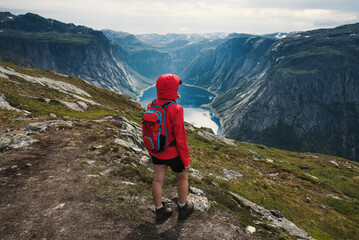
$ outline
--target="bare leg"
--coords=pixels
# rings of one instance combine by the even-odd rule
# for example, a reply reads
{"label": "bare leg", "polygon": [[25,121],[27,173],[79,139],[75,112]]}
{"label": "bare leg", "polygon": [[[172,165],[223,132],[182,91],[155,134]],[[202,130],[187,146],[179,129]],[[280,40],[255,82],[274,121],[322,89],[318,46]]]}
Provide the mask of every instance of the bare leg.
{"label": "bare leg", "polygon": [[184,204],[182,203],[186,203],[187,199],[188,191],[188,172],[182,172],[180,173],[175,173],[178,180],[177,186],[177,190],[178,194],[179,203]]}
{"label": "bare leg", "polygon": [[155,204],[156,208],[157,207],[161,206],[162,202],[162,189],[163,183],[166,175],[167,167],[169,166],[165,165],[154,165],[154,176],[152,184],[152,193]]}

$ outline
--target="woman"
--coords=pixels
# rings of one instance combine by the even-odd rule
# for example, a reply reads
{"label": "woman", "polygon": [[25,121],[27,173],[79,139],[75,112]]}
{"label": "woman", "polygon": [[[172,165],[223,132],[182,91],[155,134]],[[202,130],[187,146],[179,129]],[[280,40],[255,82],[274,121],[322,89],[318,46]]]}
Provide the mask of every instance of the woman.
{"label": "woman", "polygon": [[[159,152],[155,152],[149,151],[154,165],[154,176],[152,186],[152,193],[156,209],[156,223],[164,223],[172,214],[172,209],[166,207],[162,201],[162,188],[168,166],[170,166],[172,170],[175,174],[178,180],[177,187],[179,213],[178,218],[182,220],[186,219],[193,211],[195,205],[191,202],[187,201],[188,189],[188,173],[190,166],[189,152],[187,143],[187,139],[184,124],[183,109],[179,104],[176,103],[172,104],[168,104],[165,111],[166,115],[166,119],[168,142],[169,144],[166,150]],[[175,74],[166,74],[160,76],[157,80],[156,85],[158,98],[153,102],[157,106],[161,106],[167,102],[174,102],[181,96],[177,93],[179,86],[182,82]],[[148,108],[153,104],[151,103]]]}

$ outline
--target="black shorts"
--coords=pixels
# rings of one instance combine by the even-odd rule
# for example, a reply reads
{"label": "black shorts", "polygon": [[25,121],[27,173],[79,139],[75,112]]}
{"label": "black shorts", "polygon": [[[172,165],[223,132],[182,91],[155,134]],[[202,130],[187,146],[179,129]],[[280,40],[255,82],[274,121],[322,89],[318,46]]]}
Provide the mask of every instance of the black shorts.
{"label": "black shorts", "polygon": [[165,160],[159,159],[151,155],[152,161],[154,165],[166,165],[170,166],[173,172],[178,173],[182,172],[186,169],[185,168],[179,156],[176,157],[171,159]]}

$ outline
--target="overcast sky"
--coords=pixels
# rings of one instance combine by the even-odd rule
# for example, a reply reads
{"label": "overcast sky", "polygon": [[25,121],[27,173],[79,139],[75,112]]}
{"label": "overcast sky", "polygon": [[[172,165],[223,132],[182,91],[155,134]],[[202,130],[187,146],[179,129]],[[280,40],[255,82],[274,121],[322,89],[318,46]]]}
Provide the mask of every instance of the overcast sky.
{"label": "overcast sky", "polygon": [[38,14],[46,18],[52,18],[67,23],[73,23],[77,25],[84,25],[98,30],[103,29],[109,29],[137,34],[144,33],[190,33],[231,32],[257,34],[309,30],[313,29],[334,27],[340,25],[359,22],[359,0],[225,0],[206,0],[198,1],[182,0],[72,0],[0,0],[0,11],[9,11],[16,15],[30,12]]}

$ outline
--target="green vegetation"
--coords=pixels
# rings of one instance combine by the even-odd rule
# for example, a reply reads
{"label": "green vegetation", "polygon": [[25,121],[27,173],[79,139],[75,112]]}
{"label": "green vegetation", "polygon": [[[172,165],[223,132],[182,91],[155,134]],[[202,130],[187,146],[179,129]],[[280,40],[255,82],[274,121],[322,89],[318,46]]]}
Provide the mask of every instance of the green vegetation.
{"label": "green vegetation", "polygon": [[[233,191],[256,203],[268,209],[277,209],[282,212],[285,217],[292,221],[299,227],[306,231],[313,237],[317,239],[340,239],[344,236],[348,239],[356,239],[359,234],[358,190],[359,186],[359,164],[341,158],[318,154],[292,152],[273,148],[269,148],[263,145],[237,142],[239,148],[221,145],[215,142],[203,141],[194,133],[189,133],[189,143],[191,147],[192,167],[208,174],[220,175],[220,168],[227,168],[241,172],[245,176],[237,180],[227,181],[213,178],[213,181],[219,184],[221,190],[213,191],[207,189],[210,198],[231,211],[236,212],[238,211],[230,200],[219,193]],[[248,150],[256,152],[262,160],[253,160],[253,156]],[[204,188],[205,183],[200,184],[192,180],[194,185]],[[329,162],[333,160],[339,164],[338,168]],[[213,150],[213,146],[219,146],[219,150]],[[306,203],[306,196],[310,199],[310,203]],[[273,160],[273,162],[264,160],[267,159]],[[242,217],[241,221],[246,222]]]}
{"label": "green vegetation", "polygon": [[73,33],[60,33],[54,32],[34,33],[30,33],[15,31],[7,30],[5,31],[0,33],[0,37],[12,38],[19,39],[25,39],[35,41],[51,43],[62,42],[62,43],[81,44],[87,44],[95,40],[94,36],[90,35],[91,34]]}
{"label": "green vegetation", "polygon": [[[197,129],[193,132],[188,132],[188,140],[192,162],[191,167],[199,171],[203,177],[202,181],[190,175],[190,185],[202,189],[211,203],[210,214],[219,211],[225,211],[233,216],[230,223],[244,227],[253,224],[254,220],[266,221],[253,216],[231,196],[229,192],[234,192],[268,209],[277,209],[288,219],[317,239],[359,239],[359,163],[336,157],[320,154],[291,152],[267,147],[263,145],[236,142],[237,146],[224,145],[198,136]],[[77,129],[68,132],[74,140],[79,138],[85,152],[68,165],[74,171],[63,174],[70,179],[80,179],[97,200],[95,204],[96,209],[111,214],[120,215],[123,219],[140,221],[147,211],[146,204],[151,201],[150,188],[153,174],[146,167],[139,164],[133,156],[124,156],[127,150],[107,140],[119,136],[118,129],[122,127],[110,122],[95,122],[91,120],[110,115],[120,115],[139,123],[143,110],[138,104],[127,97],[93,86],[78,78],[57,74],[52,72],[26,68],[1,62],[0,65],[12,68],[21,73],[32,76],[41,76],[69,83],[82,89],[92,96],[87,98],[102,105],[89,105],[88,112],[77,112],[62,105],[57,101],[78,101],[77,98],[53,89],[26,81],[16,76],[10,76],[10,79],[0,78],[0,92],[4,93],[7,100],[11,105],[31,112],[30,117],[48,119],[51,112],[61,118],[76,120]],[[0,121],[3,127],[24,127],[25,123],[13,121],[24,114],[11,111],[0,111]],[[265,238],[293,239],[284,233],[266,226],[255,226],[263,231],[255,233]],[[165,184],[164,195],[169,196],[175,192],[176,176],[169,170]],[[223,169],[229,169],[241,173],[243,177],[233,180],[224,180],[216,176],[223,176]],[[287,134],[293,132],[284,126],[277,134]],[[71,142],[64,147],[76,149],[78,143]],[[102,144],[103,148],[93,151],[92,146]],[[103,175],[101,174],[109,165],[112,171]],[[120,159],[121,164],[111,164],[111,162]],[[88,165],[88,159],[94,159],[93,165]],[[274,235],[268,236],[266,230],[270,230]],[[253,159],[254,151],[260,160]],[[89,179],[88,174],[99,175]],[[136,184],[123,184],[127,180]],[[45,99],[52,99],[51,103],[46,103]],[[335,161],[337,165],[329,161]]]}
{"label": "green vegetation", "polygon": [[[120,114],[130,120],[140,122],[142,108],[138,104],[132,101],[126,96],[117,94],[109,90],[96,87],[88,83],[81,79],[72,76],[60,75],[50,71],[20,67],[10,63],[0,62],[0,65],[12,68],[16,71],[23,74],[36,77],[41,76],[63,82],[69,83],[89,93],[91,97],[83,97],[96,102],[104,106],[88,104],[89,108],[87,112],[80,112],[66,108],[57,101],[80,101],[77,98],[54,89],[34,83],[29,82],[17,76],[12,76],[8,79],[0,78],[0,92],[4,93],[8,102],[13,106],[25,110],[29,111],[39,116],[48,116],[50,112],[61,117],[94,118],[98,118],[102,116],[115,115]],[[44,101],[47,99],[55,100],[48,104]]]}

